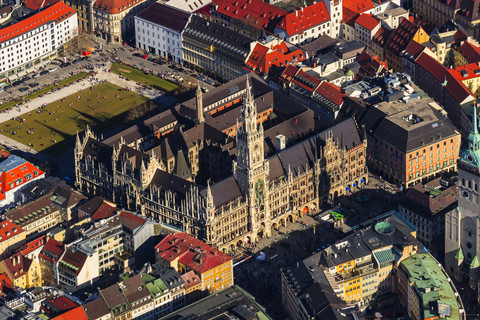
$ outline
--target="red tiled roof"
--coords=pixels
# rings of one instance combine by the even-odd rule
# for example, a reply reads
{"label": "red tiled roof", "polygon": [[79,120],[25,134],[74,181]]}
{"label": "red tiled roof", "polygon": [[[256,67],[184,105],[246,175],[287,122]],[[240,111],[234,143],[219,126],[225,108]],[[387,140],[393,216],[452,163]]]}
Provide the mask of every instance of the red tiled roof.
{"label": "red tiled roof", "polygon": [[289,13],[281,9],[260,0],[213,0],[211,4],[217,5],[216,11],[222,14],[241,21],[260,29],[264,29],[268,27],[271,21],[278,20]]}
{"label": "red tiled roof", "polygon": [[178,258],[179,262],[198,274],[203,274],[203,273],[227,262],[233,259],[231,257],[197,239],[183,232],[173,234],[169,234],[155,246],[156,253],[163,259],[170,262]]}
{"label": "red tiled roof", "polygon": [[132,230],[137,228],[143,225],[147,220],[144,218],[129,211],[123,210],[122,211],[119,215],[123,225],[131,229]]}
{"label": "red tiled roof", "polygon": [[341,106],[343,103],[343,98],[347,96],[346,95],[342,93],[341,89],[337,86],[327,81],[323,81],[318,88],[314,91],[317,93],[321,95],[333,103],[338,106]]}
{"label": "red tiled roof", "polygon": [[70,272],[76,275],[78,275],[81,270],[83,267],[87,259],[87,256],[82,253],[78,251],[74,251],[67,250],[60,261],[59,266],[61,268],[67,269]]}
{"label": "red tiled roof", "polygon": [[413,39],[415,35],[420,28],[420,27],[416,25],[407,19],[402,19],[400,25],[393,32],[386,44],[386,48],[398,54],[402,52],[408,45]]}
{"label": "red tiled roof", "polygon": [[377,27],[380,22],[370,14],[364,14],[366,13],[362,14],[355,20],[355,23],[371,31],[376,27]]}
{"label": "red tiled roof", "polygon": [[421,53],[422,53],[425,48],[423,45],[413,40],[409,43],[409,44],[405,49],[405,53],[406,53],[414,57],[416,57]]}
{"label": "red tiled roof", "polygon": [[320,1],[309,6],[288,14],[282,20],[278,25],[279,28],[286,31],[289,36],[300,33],[311,28],[312,28],[329,20],[330,18],[329,14],[323,1]]}
{"label": "red tiled roof", "polygon": [[374,3],[370,0],[343,0],[342,4],[343,6],[343,11],[346,8],[356,13],[361,13],[370,10],[374,8]]}
{"label": "red tiled roof", "polygon": [[417,65],[418,65],[431,74],[438,81],[442,83],[447,80],[446,90],[460,103],[462,102],[472,94],[467,87],[460,81],[459,81],[439,62],[426,53],[422,53],[416,60]]}
{"label": "red tiled roof", "polygon": [[4,292],[2,291],[6,288],[11,289],[13,289],[13,285],[11,281],[5,273],[1,273],[3,274],[0,274],[0,292]]}
{"label": "red tiled roof", "polygon": [[468,39],[468,35],[461,29],[460,28],[455,32],[454,36],[454,40],[457,42],[462,41],[466,41]]}
{"label": "red tiled roof", "polygon": [[7,268],[7,269],[13,278],[16,279],[22,276],[27,272],[31,265],[32,261],[32,260],[24,256],[19,252],[3,260],[3,262]]}
{"label": "red tiled roof", "polygon": [[24,232],[24,229],[23,229],[12,222],[8,220],[7,220],[0,222],[0,242],[6,241],[14,236]]}
{"label": "red tiled roof", "polygon": [[33,251],[39,248],[44,245],[45,245],[46,240],[46,236],[44,235],[34,240],[29,242],[19,250],[21,253],[24,256]]}
{"label": "red tiled roof", "polygon": [[449,72],[459,81],[467,80],[470,79],[480,77],[480,68],[478,64],[476,63],[472,63],[465,65],[456,67],[452,69],[448,69]]}
{"label": "red tiled roof", "polygon": [[359,57],[357,61],[360,65],[359,71],[356,75],[356,78],[359,79],[367,78],[375,76],[383,70],[388,70],[387,62],[381,61],[378,55],[374,55],[370,54],[366,49]]}
{"label": "red tiled roof", "polygon": [[[5,193],[22,185],[28,182],[28,181],[44,174],[44,172],[36,167],[31,163],[27,161],[22,158],[14,156],[11,156],[2,162],[3,163],[9,161],[14,158],[16,159],[14,164],[17,167],[4,171],[0,172],[0,191]],[[28,177],[30,173],[31,177]]]}
{"label": "red tiled roof", "polygon": [[320,80],[308,74],[304,71],[300,70],[296,75],[293,80],[293,82],[303,88],[309,92],[313,92],[317,87],[320,83]]}
{"label": "red tiled roof", "polygon": [[60,1],[61,0],[25,0],[24,2],[24,6],[29,9],[34,10],[41,10],[39,9],[45,8],[56,3]]}
{"label": "red tiled roof", "polygon": [[457,48],[457,51],[466,59],[468,63],[479,62],[480,62],[480,48],[476,46],[469,42],[465,42]]}
{"label": "red tiled roof", "polygon": [[295,76],[300,69],[297,67],[292,65],[288,65],[283,71],[279,77],[281,81],[282,81],[288,84],[292,81]]}
{"label": "red tiled roof", "polygon": [[380,27],[376,34],[374,36],[371,41],[375,43],[381,47],[384,47],[390,37],[392,33],[392,31],[387,29],[384,27]]}
{"label": "red tiled roof", "polygon": [[182,275],[181,276],[185,283],[185,288],[188,289],[189,289],[202,283],[198,275],[195,274],[193,270],[190,270],[190,271]]}
{"label": "red tiled roof", "polygon": [[0,151],[0,159],[8,158],[10,155],[8,152],[1,150]]}
{"label": "red tiled roof", "polygon": [[304,54],[300,48],[290,53],[288,48],[283,41],[278,45],[274,46],[271,51],[269,48],[258,43],[253,50],[252,53],[246,63],[246,69],[258,73],[268,73],[273,65],[274,66],[284,67],[294,63],[302,61],[306,59]]}
{"label": "red tiled roof", "polygon": [[53,238],[49,238],[42,250],[40,254],[42,257],[47,259],[53,262],[56,262],[62,254],[64,250],[63,247],[64,247],[62,243],[58,241]]}
{"label": "red tiled roof", "polygon": [[103,201],[99,208],[95,211],[91,217],[92,221],[98,221],[115,215],[117,211],[116,205],[107,201]]}
{"label": "red tiled roof", "polygon": [[73,320],[71,319],[80,320],[89,320],[82,307],[80,306],[63,314],[51,319],[52,320]]}
{"label": "red tiled roof", "polygon": [[4,28],[0,29],[0,42],[5,42],[5,41],[23,34],[37,28],[42,25],[48,22],[56,20],[60,21],[76,13],[75,10],[70,7],[62,2],[58,2],[34,15],[19,22]]}
{"label": "red tiled roof", "polygon": [[50,316],[54,316],[60,313],[64,313],[78,307],[78,304],[77,304],[68,298],[64,296],[61,296],[54,299],[53,300],[49,297],[46,298],[46,303],[42,303],[41,309]]}
{"label": "red tiled roof", "polygon": [[96,8],[103,11],[107,12],[111,14],[116,14],[121,12],[139,3],[142,0],[98,0],[92,5]]}
{"label": "red tiled roof", "polygon": [[360,15],[352,10],[344,7],[343,10],[343,17],[342,19],[343,23],[347,24],[352,27],[354,27],[355,21]]}

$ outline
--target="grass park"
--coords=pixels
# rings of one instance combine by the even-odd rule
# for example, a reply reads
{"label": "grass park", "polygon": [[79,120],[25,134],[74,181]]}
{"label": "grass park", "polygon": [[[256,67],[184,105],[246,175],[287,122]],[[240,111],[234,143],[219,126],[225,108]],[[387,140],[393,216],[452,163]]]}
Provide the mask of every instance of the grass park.
{"label": "grass park", "polygon": [[174,83],[156,76],[152,74],[148,74],[140,70],[127,65],[114,62],[111,67],[112,72],[116,74],[120,75],[133,81],[138,82],[143,84],[168,93],[174,91],[179,87]]}
{"label": "grass park", "polygon": [[79,80],[86,78],[89,74],[86,72],[81,72],[74,75],[49,86],[42,88],[37,91],[33,93],[28,95],[24,95],[18,99],[7,102],[0,105],[0,110],[4,110],[15,107],[18,103],[22,103],[24,101],[33,99],[38,97],[44,94],[54,90],[73,83]]}
{"label": "grass park", "polygon": [[49,103],[42,109],[36,109],[26,113],[14,120],[10,120],[0,124],[0,129],[2,134],[29,146],[38,151],[43,151],[52,156],[59,155],[73,148],[76,133],[84,131],[87,125],[94,128],[94,132],[101,133],[108,132],[124,122],[124,118],[129,109],[149,101],[149,99],[131,91],[125,91],[120,87],[108,82],[103,82],[92,87],[71,95],[60,100]]}

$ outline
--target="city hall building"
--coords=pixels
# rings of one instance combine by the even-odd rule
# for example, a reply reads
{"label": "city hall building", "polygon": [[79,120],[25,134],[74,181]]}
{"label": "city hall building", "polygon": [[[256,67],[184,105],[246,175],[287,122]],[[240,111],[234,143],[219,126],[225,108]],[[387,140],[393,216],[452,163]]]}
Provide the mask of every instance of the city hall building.
{"label": "city hall building", "polygon": [[99,141],[88,128],[83,139],[77,138],[75,153],[76,186],[84,192],[105,197],[124,207],[180,229],[220,249],[229,250],[247,243],[254,243],[261,237],[269,236],[273,230],[294,220],[325,202],[334,203],[338,197],[357,189],[367,182],[368,174],[365,159],[367,142],[365,133],[361,134],[352,118],[324,130],[312,111],[297,104],[269,88],[256,74],[249,77],[243,76],[203,95],[199,87],[195,98],[151,118],[110,138]]}

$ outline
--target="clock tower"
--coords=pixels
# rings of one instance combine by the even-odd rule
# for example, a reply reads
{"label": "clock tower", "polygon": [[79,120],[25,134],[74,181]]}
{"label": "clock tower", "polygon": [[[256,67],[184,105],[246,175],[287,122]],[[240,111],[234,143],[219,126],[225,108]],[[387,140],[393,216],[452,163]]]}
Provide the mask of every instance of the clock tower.
{"label": "clock tower", "polygon": [[249,205],[249,228],[252,232],[252,239],[256,239],[260,236],[266,236],[270,234],[270,216],[268,202],[268,179],[269,165],[268,160],[264,160],[264,135],[262,123],[257,124],[257,110],[252,91],[250,80],[247,74],[246,86],[241,113],[241,123],[237,122],[236,131],[236,160],[233,164],[233,168],[234,176],[247,200]]}
{"label": "clock tower", "polygon": [[478,287],[478,277],[480,253],[480,135],[478,131],[476,101],[474,104],[474,111],[471,131],[468,137],[468,145],[462,152],[458,164],[458,208],[448,213],[445,218],[445,259],[447,272],[448,272],[459,281],[469,281],[470,286],[476,290]]}

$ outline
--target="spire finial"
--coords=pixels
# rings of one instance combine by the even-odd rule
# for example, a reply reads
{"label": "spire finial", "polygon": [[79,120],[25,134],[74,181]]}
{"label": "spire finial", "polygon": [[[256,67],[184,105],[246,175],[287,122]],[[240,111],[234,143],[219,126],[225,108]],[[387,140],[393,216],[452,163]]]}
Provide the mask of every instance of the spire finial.
{"label": "spire finial", "polygon": [[474,100],[474,107],[473,111],[474,111],[473,117],[473,121],[472,126],[473,126],[472,130],[474,134],[478,134],[477,117],[477,102],[478,101]]}

